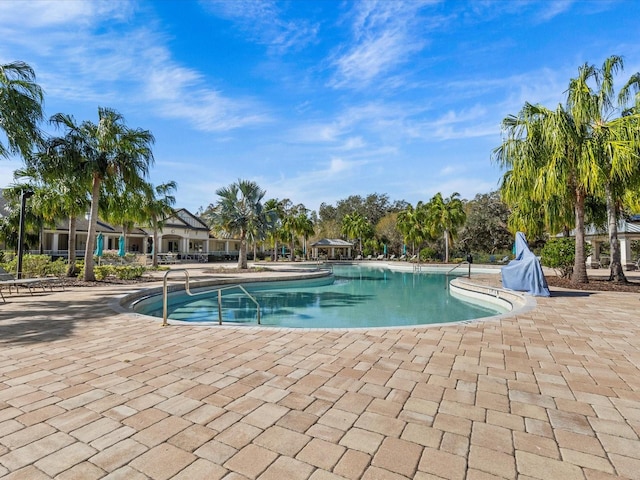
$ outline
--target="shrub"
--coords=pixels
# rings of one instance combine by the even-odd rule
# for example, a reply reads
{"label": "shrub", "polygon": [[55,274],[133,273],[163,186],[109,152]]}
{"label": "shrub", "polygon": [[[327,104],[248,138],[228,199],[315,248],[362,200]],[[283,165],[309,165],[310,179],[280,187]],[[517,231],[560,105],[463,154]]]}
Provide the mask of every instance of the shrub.
{"label": "shrub", "polygon": [[[575,259],[575,239],[571,238],[557,238],[549,240],[541,250],[541,261],[542,265],[553,268],[560,277],[567,278],[571,276]],[[590,256],[590,244],[585,245],[585,254]]]}
{"label": "shrub", "polygon": [[139,265],[128,265],[124,266],[115,266],[115,274],[118,279],[125,280],[130,280],[139,278],[143,275],[146,270],[146,267]]}
{"label": "shrub", "polygon": [[429,261],[434,259],[436,255],[436,250],[430,247],[426,247],[420,250],[420,260],[423,261]]}

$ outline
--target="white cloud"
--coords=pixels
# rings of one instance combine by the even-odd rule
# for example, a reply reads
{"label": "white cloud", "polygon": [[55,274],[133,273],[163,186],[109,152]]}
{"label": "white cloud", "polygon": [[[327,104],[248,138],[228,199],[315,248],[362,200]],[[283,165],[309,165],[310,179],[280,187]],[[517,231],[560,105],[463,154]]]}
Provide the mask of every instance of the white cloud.
{"label": "white cloud", "polygon": [[[265,122],[269,119],[262,105],[250,98],[233,98],[210,86],[206,77],[199,71],[182,66],[174,59],[166,46],[166,37],[155,29],[152,16],[141,28],[132,27],[124,20],[136,13],[132,2],[74,1],[65,2],[37,0],[33,2],[0,2],[0,31],[22,31],[18,39],[27,38],[19,46],[31,57],[35,56],[34,67],[45,93],[59,99],[102,105],[123,104],[151,110],[164,117],[183,120],[195,129],[208,132],[228,130]],[[5,42],[11,42],[11,37],[4,35]],[[22,22],[27,16],[26,27]]]}
{"label": "white cloud", "polygon": [[336,70],[335,74],[329,84],[335,88],[363,88],[371,85],[373,81],[391,73],[397,67],[406,63],[414,53],[419,52],[425,45],[423,37],[412,34],[415,27],[419,22],[418,15],[420,8],[432,2],[422,1],[403,2],[387,1],[368,1],[355,3],[352,14],[353,45],[344,46],[335,53],[332,63]]}
{"label": "white cloud", "polygon": [[262,44],[267,45],[272,52],[281,54],[291,50],[300,50],[310,43],[315,41],[318,31],[318,25],[306,19],[288,20],[283,20],[281,9],[284,4],[269,0],[201,0],[201,4],[208,11],[213,14],[237,23],[240,28],[252,41]]}

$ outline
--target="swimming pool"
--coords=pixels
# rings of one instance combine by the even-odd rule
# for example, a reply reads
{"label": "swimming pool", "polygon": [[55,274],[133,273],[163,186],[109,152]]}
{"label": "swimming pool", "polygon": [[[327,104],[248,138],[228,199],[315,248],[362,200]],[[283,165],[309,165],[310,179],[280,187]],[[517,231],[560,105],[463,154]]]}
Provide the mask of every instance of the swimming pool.
{"label": "swimming pool", "polygon": [[[256,298],[261,307],[261,325],[268,326],[303,328],[346,328],[420,325],[453,322],[486,317],[506,312],[504,308],[477,300],[471,302],[451,295],[447,286],[452,277],[439,273],[415,273],[404,271],[394,271],[387,268],[355,265],[336,265],[333,270],[334,276],[303,281],[248,283],[242,285]],[[218,318],[217,294],[189,297],[182,291],[169,296],[168,307],[169,319],[192,323],[204,323],[217,324]],[[225,293],[222,298],[223,323],[238,325],[257,325],[255,304],[241,293]],[[161,296],[156,295],[137,302],[134,307],[135,311],[142,314],[162,317],[162,307]]]}

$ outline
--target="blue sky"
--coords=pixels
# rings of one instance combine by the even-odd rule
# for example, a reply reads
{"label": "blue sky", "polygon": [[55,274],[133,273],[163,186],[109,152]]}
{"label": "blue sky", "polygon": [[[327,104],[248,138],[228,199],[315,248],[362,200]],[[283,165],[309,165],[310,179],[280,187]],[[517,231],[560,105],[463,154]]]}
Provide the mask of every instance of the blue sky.
{"label": "blue sky", "polygon": [[[387,194],[391,200],[428,201],[437,191],[447,196],[456,191],[467,199],[496,189],[502,173],[491,162],[491,151],[501,143],[500,122],[507,115],[517,113],[526,101],[554,107],[563,100],[567,84],[584,62],[600,65],[612,53],[625,58],[624,80],[640,69],[640,2],[633,0],[552,1],[485,0],[467,1],[390,0],[368,1],[308,0],[281,1],[215,0],[105,1],[94,0],[22,1],[0,1],[0,63],[23,60],[33,67],[45,92],[46,117],[58,112],[72,114],[77,121],[96,120],[98,106],[114,108],[123,114],[129,127],[149,129],[155,136],[155,162],[150,179],[155,185],[172,179],[178,183],[177,205],[194,211],[217,200],[216,190],[239,179],[252,179],[267,191],[266,198],[288,198],[316,211],[322,201],[331,204],[350,195]],[[0,187],[9,184],[20,160],[0,160]]]}

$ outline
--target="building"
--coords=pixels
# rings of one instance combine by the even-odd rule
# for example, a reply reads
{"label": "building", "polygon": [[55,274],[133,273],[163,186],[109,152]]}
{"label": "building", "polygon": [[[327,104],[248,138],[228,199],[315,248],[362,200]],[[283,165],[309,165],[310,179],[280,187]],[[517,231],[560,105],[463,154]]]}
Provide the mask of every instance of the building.
{"label": "building", "polygon": [[[163,227],[157,231],[158,254],[174,254],[180,259],[207,261],[238,259],[240,244],[238,239],[220,239],[213,236],[204,222],[185,208],[178,209],[163,222]],[[30,253],[42,253],[57,257],[68,257],[69,233],[69,221],[68,219],[51,226],[44,226],[41,237],[42,246],[28,245]],[[129,253],[150,255],[153,251],[154,230],[144,226],[134,226],[125,233],[125,250]],[[98,219],[96,233],[103,233],[105,250],[119,250],[119,239],[123,234],[123,227],[110,224]],[[74,245],[77,257],[83,257],[86,247],[88,228],[88,216],[76,218],[76,231]],[[8,206],[0,191],[0,218],[8,213]]]}

